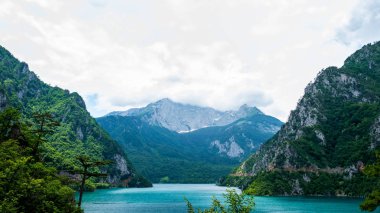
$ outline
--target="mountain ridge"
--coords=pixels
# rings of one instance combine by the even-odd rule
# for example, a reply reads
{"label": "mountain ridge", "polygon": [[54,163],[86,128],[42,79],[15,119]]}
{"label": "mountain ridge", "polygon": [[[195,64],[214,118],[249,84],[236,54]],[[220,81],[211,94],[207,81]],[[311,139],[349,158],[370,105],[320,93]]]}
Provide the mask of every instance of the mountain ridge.
{"label": "mountain ridge", "polygon": [[117,111],[109,113],[105,116],[117,115],[122,116],[141,116],[144,120],[152,125],[158,125],[177,132],[190,132],[199,129],[212,126],[223,126],[231,123],[241,118],[256,114],[264,114],[256,107],[251,107],[246,104],[243,105],[237,110],[220,111],[209,107],[203,107],[175,102],[168,98],[164,98],[155,102],[151,103],[144,107],[138,108],[134,108],[124,111]]}
{"label": "mountain ridge", "polygon": [[[21,62],[17,59],[7,50],[0,45],[0,110],[10,107],[18,109],[26,120],[31,119],[34,113],[39,112],[48,112],[61,123],[54,132],[42,146],[44,153],[42,157],[49,166],[53,166],[59,170],[73,169],[77,165],[75,161],[77,155],[87,155],[94,159],[109,159],[114,161],[115,163],[105,167],[106,168],[104,172],[108,172],[107,182],[117,185],[121,183],[122,179],[134,176],[135,170],[124,152],[116,142],[112,140],[108,134],[99,126],[86,109],[85,103],[79,94],[75,92],[71,93],[67,90],[62,89],[58,87],[53,87],[40,80],[34,72],[29,70],[28,66],[25,62]],[[142,186],[145,184],[149,185],[149,182],[136,173],[134,180],[129,185]]]}
{"label": "mountain ridge", "polygon": [[373,183],[361,173],[365,165],[374,161],[374,150],[380,146],[380,126],[380,42],[366,45],[346,59],[344,64],[341,68],[329,67],[321,71],[312,83],[305,88],[305,93],[298,103],[296,109],[292,111],[287,122],[282,127],[280,131],[263,145],[259,150],[245,161],[223,182],[227,185],[238,185],[253,194],[266,195],[338,195],[363,196]]}
{"label": "mountain ridge", "polygon": [[[226,116],[234,117],[227,114],[237,115],[229,122],[225,125],[204,127],[189,131],[177,131],[167,128],[148,119],[152,111],[157,111],[169,113],[168,118],[174,113],[176,121],[183,122],[182,115],[191,112],[191,118],[205,117],[204,111],[213,113],[218,111],[211,108],[204,108],[172,102],[170,99],[165,99],[149,104],[144,108],[130,110],[121,115],[116,113],[96,119],[98,123],[103,126],[116,141],[123,147],[132,160],[136,162],[142,174],[150,178],[155,182],[159,182],[162,178],[169,177],[169,182],[194,183],[204,182],[213,183],[220,177],[230,172],[233,167],[255,150],[278,130],[283,123],[275,118],[264,114],[256,108],[243,105],[236,111],[227,111]],[[161,111],[159,107],[163,107],[166,109]],[[218,118],[223,114],[219,111]],[[193,170],[196,164],[197,169]],[[196,113],[201,111],[200,115]]]}

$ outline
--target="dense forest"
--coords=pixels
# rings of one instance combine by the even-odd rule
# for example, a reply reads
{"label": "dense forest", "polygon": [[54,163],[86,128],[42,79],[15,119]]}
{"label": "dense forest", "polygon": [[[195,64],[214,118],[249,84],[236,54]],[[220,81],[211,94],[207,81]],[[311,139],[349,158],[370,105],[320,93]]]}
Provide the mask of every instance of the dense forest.
{"label": "dense forest", "polygon": [[47,126],[43,125],[42,129],[38,129],[38,124],[34,123],[31,125],[22,121],[20,112],[13,108],[7,108],[0,113],[0,208],[0,212],[82,212],[76,207],[74,197],[74,190],[68,186],[73,183],[65,176],[59,176],[56,168],[47,165],[40,159],[45,154],[39,150],[47,132]]}

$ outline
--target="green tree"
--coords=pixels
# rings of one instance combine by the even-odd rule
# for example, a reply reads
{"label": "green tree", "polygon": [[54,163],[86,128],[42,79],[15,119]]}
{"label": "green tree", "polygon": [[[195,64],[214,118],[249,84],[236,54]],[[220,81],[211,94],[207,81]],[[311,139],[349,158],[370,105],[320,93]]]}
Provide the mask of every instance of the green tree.
{"label": "green tree", "polygon": [[28,142],[25,137],[21,132],[21,129],[24,128],[23,125],[21,121],[21,115],[17,109],[13,108],[7,108],[1,113],[0,114],[0,141],[5,141],[10,139],[17,140],[18,140],[23,147],[29,146]]}
{"label": "green tree", "polygon": [[[252,211],[255,205],[253,197],[243,194],[239,194],[233,189],[227,189],[226,192],[228,193],[223,194],[224,197],[226,201],[225,201],[227,205],[222,205],[220,201],[214,197],[213,198],[212,205],[210,208],[203,210],[198,209],[197,213],[248,213]],[[185,200],[187,204],[187,212],[190,213],[195,213],[195,212],[194,208],[190,202],[190,201],[185,198]]]}
{"label": "green tree", "polygon": [[47,141],[46,136],[54,133],[54,128],[60,125],[58,121],[55,120],[51,113],[45,112],[37,112],[39,113],[34,113],[33,118],[35,125],[34,124],[35,128],[31,131],[36,137],[33,146],[32,145],[33,153],[31,154],[37,158],[39,158],[39,150],[40,146],[42,143]]}
{"label": "green tree", "polygon": [[81,170],[74,171],[74,173],[81,174],[82,178],[80,187],[79,192],[79,196],[78,207],[80,207],[81,206],[83,194],[85,187],[86,180],[90,177],[103,177],[107,176],[107,173],[102,173],[92,172],[91,169],[110,164],[113,162],[109,160],[101,161],[93,161],[87,156],[78,156],[77,158],[82,168]]}
{"label": "green tree", "polygon": [[31,143],[33,136],[30,132],[27,126],[23,124],[21,117],[17,110],[9,108],[0,113],[0,129],[1,133],[0,140],[0,212],[81,212],[81,210],[75,206],[74,191],[70,188],[62,183],[62,178],[58,176],[55,168],[45,166],[44,163],[38,160],[31,154],[33,149]]}
{"label": "green tree", "polygon": [[372,165],[367,166],[364,170],[364,173],[369,176],[378,178],[378,181],[371,193],[369,194],[361,204],[360,207],[363,210],[373,212],[371,211],[375,211],[378,206],[380,206],[380,151],[376,151],[376,162]]}

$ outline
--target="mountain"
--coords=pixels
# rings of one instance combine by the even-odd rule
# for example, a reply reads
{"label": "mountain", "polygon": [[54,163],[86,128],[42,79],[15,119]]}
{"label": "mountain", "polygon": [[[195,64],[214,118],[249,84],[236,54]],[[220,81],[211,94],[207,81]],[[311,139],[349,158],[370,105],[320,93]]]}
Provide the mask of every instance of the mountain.
{"label": "mountain", "polygon": [[213,126],[221,126],[229,124],[241,118],[257,114],[263,114],[260,110],[255,107],[250,107],[246,105],[241,106],[238,111],[229,111],[223,112],[207,107],[202,107],[185,104],[177,103],[167,98],[154,102],[142,108],[136,108],[125,111],[117,112],[113,112],[107,115],[132,116],[137,116],[142,118],[142,120],[152,125],[160,126],[176,132],[187,132],[196,130],[202,128]]}
{"label": "mountain", "polygon": [[244,159],[255,150],[259,148],[261,144],[274,135],[280,128],[282,122],[275,118],[264,114],[256,114],[240,119],[230,124],[223,126],[217,126],[204,128],[185,134],[181,134],[185,140],[195,143],[201,141],[201,145],[206,145],[213,155],[216,153],[220,156],[231,159],[236,159],[240,161]]}
{"label": "mountain", "polygon": [[[181,139],[182,135],[178,133],[159,126],[153,126],[143,121],[137,117],[111,116],[96,119],[102,127],[108,131],[111,136],[122,146],[141,173],[154,182],[167,181],[176,183],[180,182],[185,183],[206,183],[215,182],[218,176],[222,176],[230,172],[231,170],[238,162],[232,163],[225,162],[225,160],[217,156],[209,156],[207,150],[200,151],[195,145]],[[213,162],[206,163],[199,159],[207,159]]]}
{"label": "mountain", "polygon": [[18,60],[9,52],[4,48],[0,46],[0,112],[9,107],[13,107],[19,110],[23,114],[23,119],[27,121],[31,119],[34,113],[39,112],[48,112],[52,114],[54,118],[60,122],[60,125],[48,139],[48,141],[42,144],[43,154],[42,158],[48,165],[56,167],[59,170],[70,170],[77,167],[76,157],[79,155],[87,155],[94,159],[106,159],[113,160],[114,163],[106,167],[106,172],[108,173],[107,182],[114,184],[120,184],[122,179],[132,177],[131,186],[149,186],[150,184],[146,179],[136,173],[132,165],[129,161],[123,150],[97,123],[86,110],[85,101],[76,93],[71,93],[58,87],[53,87],[41,81],[34,72],[30,71],[27,64]]}
{"label": "mountain", "polygon": [[292,111],[287,122],[282,127],[278,133],[238,167],[234,172],[223,181],[225,185],[237,185],[245,189],[249,193],[261,195],[338,195],[361,196],[367,193],[375,181],[365,176],[361,172],[366,165],[373,163],[375,156],[375,150],[379,149],[380,141],[380,42],[365,46],[346,59],[342,68],[330,67],[321,71],[313,82],[306,87],[304,95],[298,102],[296,109]]}
{"label": "mountain", "polygon": [[[238,111],[220,112],[211,108],[205,108],[177,103],[168,99],[164,99],[140,109],[134,109],[124,112],[116,112],[97,119],[98,123],[122,146],[136,166],[139,172],[154,182],[199,183],[213,183],[220,177],[227,174],[244,159],[264,142],[276,133],[282,124],[278,119],[265,115],[255,107],[242,106]],[[230,123],[220,127],[215,118],[219,118],[226,123],[230,119]],[[193,131],[185,131],[179,127],[184,127],[183,122]],[[193,130],[202,126],[212,126],[198,129]]]}

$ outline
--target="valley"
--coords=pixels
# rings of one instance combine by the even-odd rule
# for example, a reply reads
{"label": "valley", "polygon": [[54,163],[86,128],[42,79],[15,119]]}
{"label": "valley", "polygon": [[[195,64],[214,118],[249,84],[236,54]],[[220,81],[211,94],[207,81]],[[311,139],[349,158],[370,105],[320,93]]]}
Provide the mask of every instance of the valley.
{"label": "valley", "polygon": [[98,123],[120,144],[137,167],[139,172],[154,182],[189,183],[215,183],[221,177],[227,174],[244,159],[256,150],[264,142],[276,133],[282,124],[278,119],[264,114],[257,108],[243,105],[236,111],[221,112],[211,108],[200,107],[173,102],[169,99],[162,99],[143,108],[129,110],[125,112],[114,112],[97,119]]}
{"label": "valley", "polygon": [[32,0],[22,1],[0,0],[0,213],[155,212],[221,213],[282,212],[380,212],[380,0],[314,1],[132,1],[80,0],[76,1]]}

